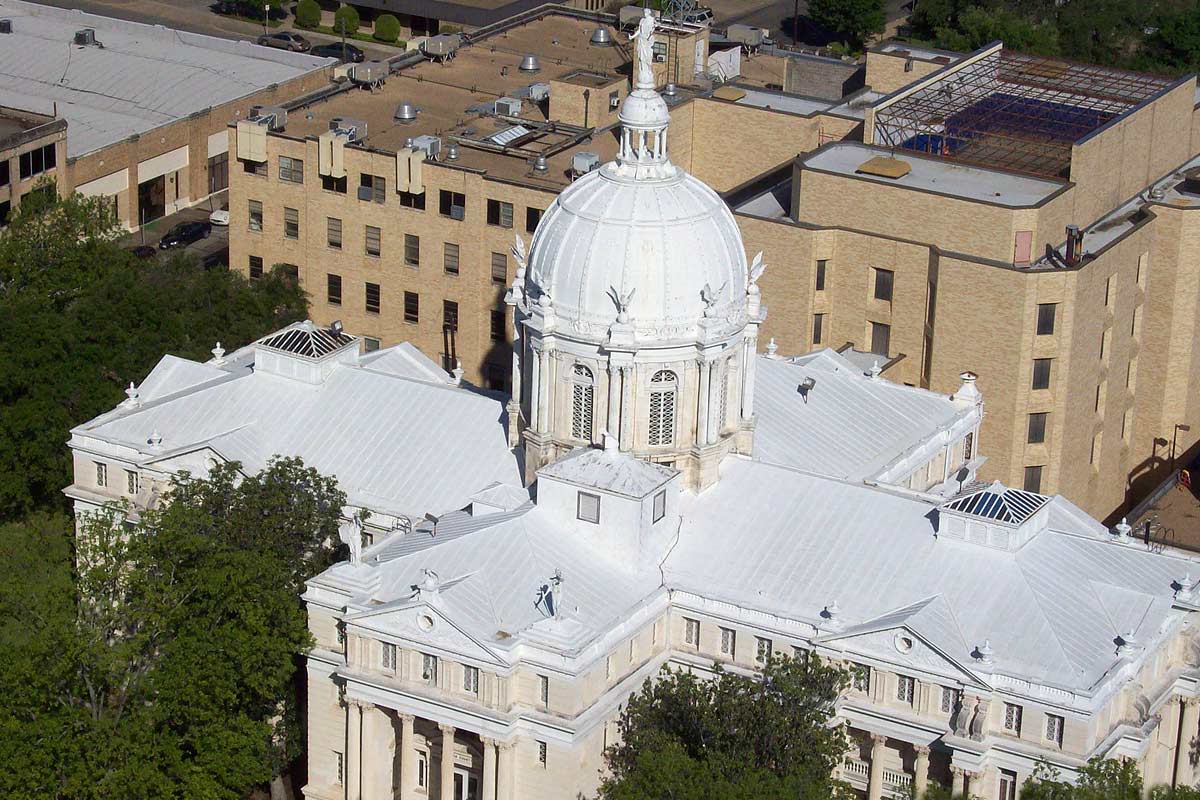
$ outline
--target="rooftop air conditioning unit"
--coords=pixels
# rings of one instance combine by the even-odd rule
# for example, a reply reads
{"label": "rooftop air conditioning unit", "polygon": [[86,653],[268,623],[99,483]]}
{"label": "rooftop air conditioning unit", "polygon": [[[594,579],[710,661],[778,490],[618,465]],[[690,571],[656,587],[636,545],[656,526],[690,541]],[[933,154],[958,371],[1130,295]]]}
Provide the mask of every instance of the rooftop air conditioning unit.
{"label": "rooftop air conditioning unit", "polygon": [[500,115],[515,116],[519,116],[521,109],[521,102],[518,98],[503,97],[496,100],[494,106],[494,113]]}
{"label": "rooftop air conditioning unit", "polygon": [[550,94],[550,83],[540,82],[529,85],[529,97],[532,102],[539,103],[549,98]]}
{"label": "rooftop air conditioning unit", "polygon": [[610,110],[614,110],[619,108],[621,101],[620,97],[618,93],[615,92],[609,96],[609,104]]}
{"label": "rooftop air conditioning unit", "polygon": [[583,175],[599,167],[600,165],[600,159],[597,153],[585,151],[581,151],[574,154],[572,158],[572,171],[577,175]]}
{"label": "rooftop air conditioning unit", "polygon": [[429,135],[416,136],[412,141],[412,147],[425,152],[429,160],[436,160],[440,154],[442,143],[440,137]]}
{"label": "rooftop air conditioning unit", "polygon": [[329,130],[336,131],[345,134],[348,138],[350,143],[358,143],[364,140],[367,136],[368,125],[366,120],[343,117],[331,117],[329,124]]}
{"label": "rooftop air conditioning unit", "polygon": [[666,53],[655,53],[653,57],[654,63],[666,63],[667,57]]}
{"label": "rooftop air conditioning unit", "polygon": [[81,46],[88,46],[96,44],[95,33],[94,29],[86,28],[75,32],[74,37],[74,44]]}
{"label": "rooftop air conditioning unit", "polygon": [[287,120],[287,110],[282,107],[276,106],[255,105],[251,107],[249,118],[253,121],[265,123],[270,131],[284,131]]}
{"label": "rooftop air conditioning unit", "polygon": [[13,30],[12,21],[13,20],[5,18],[7,19],[0,19],[0,34],[11,34]]}

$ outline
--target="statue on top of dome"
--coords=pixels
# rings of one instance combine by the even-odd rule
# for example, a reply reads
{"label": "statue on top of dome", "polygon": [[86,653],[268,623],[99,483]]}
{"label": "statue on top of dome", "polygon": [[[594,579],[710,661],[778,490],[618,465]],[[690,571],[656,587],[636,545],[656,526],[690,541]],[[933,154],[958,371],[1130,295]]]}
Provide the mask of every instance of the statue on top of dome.
{"label": "statue on top of dome", "polygon": [[636,287],[631,289],[622,295],[615,287],[610,287],[608,293],[612,299],[617,310],[617,316],[616,321],[621,324],[627,324],[629,320],[628,310],[631,302],[636,292]]}
{"label": "statue on top of dome", "polygon": [[630,36],[630,41],[636,41],[638,61],[638,74],[635,88],[653,88],[655,83],[653,71],[653,55],[654,35],[656,24],[651,8],[646,8],[635,33]]}

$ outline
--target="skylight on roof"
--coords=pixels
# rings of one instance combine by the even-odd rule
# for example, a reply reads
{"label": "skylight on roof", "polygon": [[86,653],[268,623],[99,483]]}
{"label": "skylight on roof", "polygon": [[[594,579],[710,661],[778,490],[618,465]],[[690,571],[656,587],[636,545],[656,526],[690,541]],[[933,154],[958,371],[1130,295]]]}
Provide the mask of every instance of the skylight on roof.
{"label": "skylight on roof", "polygon": [[945,504],[944,508],[981,518],[1011,524],[1018,525],[1028,519],[1049,501],[1049,497],[1027,491],[1008,488],[997,482],[984,489],[953,500]]}
{"label": "skylight on roof", "polygon": [[313,326],[301,326],[282,330],[260,341],[260,345],[279,351],[308,358],[318,359],[355,341],[353,337],[339,330],[334,331]]}

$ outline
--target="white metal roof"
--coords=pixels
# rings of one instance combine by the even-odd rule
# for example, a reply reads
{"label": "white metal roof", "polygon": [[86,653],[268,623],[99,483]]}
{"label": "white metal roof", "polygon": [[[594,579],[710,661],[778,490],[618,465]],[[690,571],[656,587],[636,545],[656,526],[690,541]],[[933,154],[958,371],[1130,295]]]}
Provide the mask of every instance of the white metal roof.
{"label": "white metal roof", "polygon": [[[330,60],[239,42],[15,0],[0,0],[0,17],[12,19],[14,32],[0,39],[0,105],[59,115],[68,121],[68,156],[76,157],[212,107],[227,103],[329,64]],[[103,47],[74,45],[74,32],[92,27]]]}

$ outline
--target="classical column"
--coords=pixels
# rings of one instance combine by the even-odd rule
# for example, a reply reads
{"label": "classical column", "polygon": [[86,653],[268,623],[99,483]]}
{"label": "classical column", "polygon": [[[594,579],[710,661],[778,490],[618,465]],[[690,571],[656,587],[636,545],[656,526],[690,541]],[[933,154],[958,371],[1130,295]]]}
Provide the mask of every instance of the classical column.
{"label": "classical column", "polygon": [[392,720],[385,710],[373,704],[369,704],[363,707],[361,782],[361,790],[364,800],[390,799],[392,795],[395,736]]}
{"label": "classical column", "polygon": [[551,387],[550,352],[544,348],[539,354],[540,367],[539,371],[540,375],[538,387],[538,404],[539,432],[545,432],[551,430],[553,423],[553,415],[550,407]]}
{"label": "classical column", "polygon": [[965,772],[961,767],[951,766],[952,782],[951,792],[953,797],[957,798],[963,794],[965,790]]}
{"label": "classical column", "polygon": [[980,797],[976,792],[982,789],[982,772],[976,772],[968,771],[964,773],[965,781],[964,795],[973,799]]}
{"label": "classical column", "polygon": [[747,335],[744,341],[742,378],[741,417],[745,422],[753,418],[754,410],[754,387],[757,355],[756,346],[756,336]]}
{"label": "classical column", "polygon": [[607,423],[608,433],[615,437],[620,437],[620,422],[621,406],[620,402],[621,380],[620,368],[610,362],[608,369],[608,396]]}
{"label": "classical column", "polygon": [[347,736],[346,753],[344,759],[346,795],[347,800],[361,800],[362,749],[361,744],[362,706],[359,700],[349,699],[346,704],[347,710]]}
{"label": "classical column", "polygon": [[514,309],[514,333],[512,347],[511,396],[519,405],[521,396],[521,364],[523,355],[520,322]]}
{"label": "classical column", "polygon": [[871,734],[872,745],[870,755],[868,790],[868,800],[881,800],[883,788],[883,759],[884,749],[887,737],[879,734]]}
{"label": "classical column", "polygon": [[497,757],[496,750],[496,741],[488,738],[481,738],[483,749],[482,794],[482,800],[496,800]]}
{"label": "classical column", "polygon": [[916,757],[914,767],[914,787],[916,797],[920,800],[927,790],[929,770],[929,760],[930,748],[926,746],[915,746]]}
{"label": "classical column", "polygon": [[633,388],[632,381],[633,367],[623,366],[619,368],[621,373],[620,438],[619,442],[621,451],[630,451],[633,446],[632,393]]}
{"label": "classical column", "polygon": [[1188,698],[1184,702],[1180,725],[1179,743],[1176,752],[1173,786],[1192,785],[1193,779],[1191,760],[1192,743],[1197,736],[1200,725],[1200,701],[1196,698]]}
{"label": "classical column", "polygon": [[497,791],[497,800],[516,800],[514,792],[515,780],[515,742],[505,742],[498,745]]}
{"label": "classical column", "polygon": [[696,443],[698,447],[708,444],[708,437],[710,409],[710,386],[711,362],[698,361],[699,385],[697,415],[697,426]]}
{"label": "classical column", "polygon": [[400,759],[400,800],[415,800],[417,763],[416,759],[414,729],[415,716],[408,714],[401,714]]}
{"label": "classical column", "polygon": [[440,800],[454,800],[454,748],[456,730],[454,726],[442,724],[439,726],[441,734],[440,781]]}
{"label": "classical column", "polygon": [[533,431],[538,432],[541,428],[541,414],[540,405],[542,365],[542,360],[540,351],[531,348],[531,384],[529,388],[530,408],[529,424]]}

